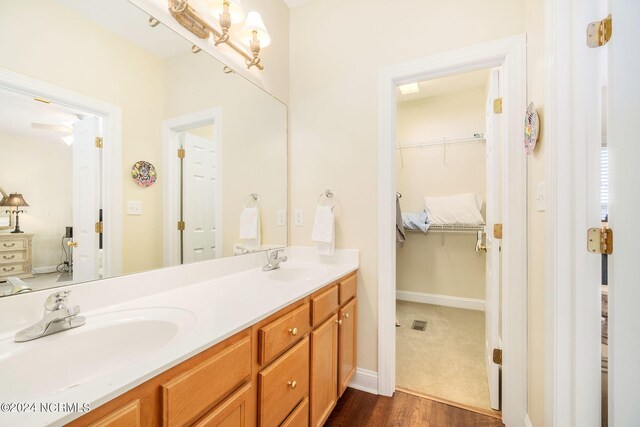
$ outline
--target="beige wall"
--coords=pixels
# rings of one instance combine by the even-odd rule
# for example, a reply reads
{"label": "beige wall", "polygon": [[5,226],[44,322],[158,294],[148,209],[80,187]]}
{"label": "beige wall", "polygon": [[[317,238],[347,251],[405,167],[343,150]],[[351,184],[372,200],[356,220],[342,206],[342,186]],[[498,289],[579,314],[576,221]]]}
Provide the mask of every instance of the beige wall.
{"label": "beige wall", "polygon": [[61,262],[62,251],[61,240],[65,233],[65,227],[72,225],[72,185],[71,181],[72,149],[59,138],[57,140],[21,137],[0,132],[0,153],[2,153],[2,165],[0,169],[0,186],[8,193],[20,192],[29,206],[23,209],[27,212],[20,215],[20,227],[25,233],[34,234],[32,251],[34,268],[55,267]]}
{"label": "beige wall", "polygon": [[223,256],[233,255],[233,244],[239,241],[239,217],[244,200],[251,192],[260,195],[262,243],[267,244],[287,245],[287,228],[276,224],[276,210],[287,208],[287,143],[287,107],[237,75],[224,74],[218,63],[208,56],[186,53],[166,60],[166,117],[171,118],[215,107],[221,107],[221,160],[223,247]]}
{"label": "beige wall", "polygon": [[528,157],[528,205],[529,209],[528,250],[529,255],[528,274],[528,372],[529,389],[528,394],[528,411],[533,426],[537,427],[544,426],[544,324],[542,320],[544,316],[544,256],[545,212],[537,212],[537,185],[545,180],[544,156],[545,144],[543,139],[544,131],[545,62],[544,53],[544,2],[540,0],[525,0],[527,40],[528,49],[527,56],[527,83],[528,101],[536,104],[541,124],[541,136],[535,152]]}
{"label": "beige wall", "polygon": [[142,200],[143,216],[124,216],[123,227],[123,272],[146,270],[162,264],[162,235],[160,231],[162,215],[162,173],[154,186],[147,188],[138,187],[131,178],[131,167],[137,160],[147,160],[159,167],[162,158],[159,143],[162,136],[160,124],[163,117],[164,104],[163,93],[157,90],[165,82],[161,60],[121,38],[54,2],[43,0],[33,0],[26,2],[3,2],[0,6],[0,66],[120,106],[123,112],[123,216],[126,212],[126,200]]}
{"label": "beige wall", "polygon": [[380,67],[433,54],[497,39],[525,32],[524,0],[504,0],[445,2],[414,0],[392,3],[382,0],[316,0],[291,10],[291,73],[290,108],[291,208],[303,208],[306,215],[305,227],[291,227],[292,244],[309,245],[314,207],[319,193],[331,187],[339,201],[335,211],[337,219],[336,232],[337,247],[361,249],[361,268],[359,274],[359,304],[358,367],[377,371],[377,178],[378,74]]}
{"label": "beige wall", "polygon": [[[406,232],[406,243],[397,249],[397,289],[401,290],[485,300],[485,254],[474,250],[476,234],[453,235],[448,234]],[[412,148],[397,151],[397,190],[402,194],[401,205],[404,212],[419,212],[424,210],[424,196],[444,196],[472,192],[480,195],[486,200],[486,144],[482,142],[463,143]],[[445,137],[451,138],[483,133],[485,129],[485,115],[486,87],[399,103],[397,111],[397,142],[401,145],[422,142]]]}

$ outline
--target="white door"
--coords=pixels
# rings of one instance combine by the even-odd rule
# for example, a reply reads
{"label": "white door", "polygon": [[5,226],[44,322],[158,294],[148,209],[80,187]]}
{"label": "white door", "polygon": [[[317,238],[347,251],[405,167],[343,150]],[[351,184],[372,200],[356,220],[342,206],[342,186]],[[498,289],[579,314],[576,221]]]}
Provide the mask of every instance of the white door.
{"label": "white door", "polygon": [[216,258],[220,257],[219,236],[219,220],[220,216],[219,203],[219,179],[218,156],[215,141],[185,132],[183,146],[185,153],[183,161],[183,219],[185,226],[183,233],[183,263],[188,263]]}
{"label": "white door", "polygon": [[98,235],[95,231],[95,224],[98,220],[99,199],[100,154],[95,142],[96,137],[99,136],[99,117],[87,117],[74,124],[73,129],[73,234],[77,246],[73,248],[73,282],[82,282],[96,279],[98,268]]}
{"label": "white door", "polygon": [[610,218],[609,223],[614,232],[614,251],[609,260],[609,426],[637,426],[640,422],[640,368],[638,363],[640,352],[640,317],[638,307],[640,303],[640,241],[637,223],[640,210],[640,145],[638,141],[638,124],[640,116],[640,6],[639,0],[610,0],[610,9],[613,19],[613,34],[608,46],[608,138],[610,174],[609,210]]}
{"label": "white door", "polygon": [[485,131],[486,145],[486,171],[487,175],[486,210],[486,283],[485,322],[486,364],[490,395],[490,402],[492,409],[500,410],[499,387],[499,365],[493,363],[492,354],[494,348],[501,348],[499,335],[500,331],[499,326],[501,318],[500,313],[500,293],[501,263],[500,240],[494,238],[493,233],[494,224],[502,224],[501,207],[501,157],[500,153],[501,135],[501,122],[500,115],[494,113],[493,100],[500,98],[499,81],[499,69],[493,69],[490,73],[490,79],[486,107],[486,127]]}

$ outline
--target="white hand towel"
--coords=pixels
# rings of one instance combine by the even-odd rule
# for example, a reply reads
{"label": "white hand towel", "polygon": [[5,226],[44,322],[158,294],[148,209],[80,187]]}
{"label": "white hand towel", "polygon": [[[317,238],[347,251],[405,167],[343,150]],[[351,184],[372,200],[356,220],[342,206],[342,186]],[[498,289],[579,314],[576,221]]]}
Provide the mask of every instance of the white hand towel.
{"label": "white hand towel", "polygon": [[332,212],[332,208],[328,206],[317,206],[315,216],[311,239],[316,242],[318,253],[322,255],[333,255],[335,244],[335,218]]}
{"label": "white hand towel", "polygon": [[245,246],[249,249],[260,249],[261,244],[260,213],[258,207],[249,207],[243,209],[240,218],[240,233],[239,237],[244,240]]}

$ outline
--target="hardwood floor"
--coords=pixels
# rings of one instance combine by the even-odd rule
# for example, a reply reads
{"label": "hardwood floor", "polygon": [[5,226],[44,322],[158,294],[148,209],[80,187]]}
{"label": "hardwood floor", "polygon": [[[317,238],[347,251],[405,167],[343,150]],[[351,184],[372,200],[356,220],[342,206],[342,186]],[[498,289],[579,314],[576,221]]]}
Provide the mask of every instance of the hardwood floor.
{"label": "hardwood floor", "polygon": [[325,424],[325,427],[359,427],[385,426],[409,427],[413,426],[428,427],[504,427],[501,421],[495,418],[458,408],[442,403],[401,392],[396,392],[393,398],[375,395],[348,388],[337,404],[334,410]]}

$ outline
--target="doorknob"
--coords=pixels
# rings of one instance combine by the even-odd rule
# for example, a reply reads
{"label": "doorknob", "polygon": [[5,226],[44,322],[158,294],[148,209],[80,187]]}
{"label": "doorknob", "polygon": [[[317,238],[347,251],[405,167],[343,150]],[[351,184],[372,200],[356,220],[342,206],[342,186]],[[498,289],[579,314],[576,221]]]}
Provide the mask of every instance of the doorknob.
{"label": "doorknob", "polygon": [[68,247],[76,247],[78,246],[78,242],[77,241],[73,242],[75,241],[68,241],[67,243]]}

